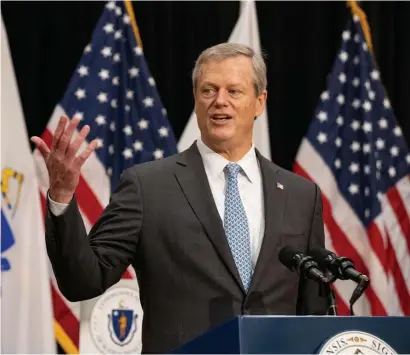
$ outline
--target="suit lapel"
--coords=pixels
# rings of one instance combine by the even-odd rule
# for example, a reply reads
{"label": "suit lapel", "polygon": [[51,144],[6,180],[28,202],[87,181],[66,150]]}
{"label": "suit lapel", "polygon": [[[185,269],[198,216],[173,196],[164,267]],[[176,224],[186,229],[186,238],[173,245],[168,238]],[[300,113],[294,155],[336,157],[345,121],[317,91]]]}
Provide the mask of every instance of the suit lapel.
{"label": "suit lapel", "polygon": [[195,142],[190,148],[180,155],[180,159],[177,161],[178,166],[175,172],[177,180],[190,205],[203,227],[207,235],[226,266],[230,271],[243,291],[243,286],[237,269],[224,231],[223,224],[217,209],[209,184],[201,157]]}
{"label": "suit lapel", "polygon": [[257,151],[257,155],[260,162],[263,183],[263,187],[265,218],[265,230],[262,244],[255,268],[250,288],[248,294],[264,279],[263,271],[266,265],[273,262],[274,253],[280,243],[280,235],[287,192],[285,183],[280,179],[279,168],[271,162],[265,158]]}

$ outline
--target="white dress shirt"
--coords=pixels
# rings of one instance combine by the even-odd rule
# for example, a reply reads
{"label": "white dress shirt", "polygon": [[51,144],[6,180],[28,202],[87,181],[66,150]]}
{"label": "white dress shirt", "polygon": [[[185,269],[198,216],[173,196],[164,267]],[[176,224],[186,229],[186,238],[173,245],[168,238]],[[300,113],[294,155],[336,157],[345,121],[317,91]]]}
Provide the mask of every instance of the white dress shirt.
{"label": "white dress shirt", "polygon": [[68,206],[68,204],[63,203],[59,203],[51,199],[51,198],[48,193],[48,197],[50,209],[52,213],[56,216],[58,216],[64,213],[64,212]]}
{"label": "white dress shirt", "polygon": [[[264,214],[264,204],[262,178],[258,159],[257,159],[254,144],[246,155],[242,159],[237,162],[242,169],[238,176],[238,184],[241,198],[247,216],[250,235],[250,239],[252,263],[254,269],[259,254],[263,238],[265,221]],[[224,211],[226,187],[226,174],[224,170],[229,161],[206,146],[201,139],[197,139],[197,146],[203,161],[206,173],[217,209],[222,221],[224,220]],[[57,216],[64,212],[69,204],[58,203],[54,201],[48,196],[50,204],[50,209],[53,214]]]}
{"label": "white dress shirt", "polygon": [[[252,266],[255,267],[262,243],[265,228],[263,188],[261,172],[258,159],[257,159],[254,144],[246,155],[236,163],[240,165],[242,169],[238,176],[238,185],[241,198],[248,220],[252,260]],[[226,173],[224,170],[229,161],[206,146],[201,139],[197,139],[197,146],[202,157],[205,169],[213,196],[221,219],[224,221],[224,216],[225,196],[227,184],[226,183]]]}

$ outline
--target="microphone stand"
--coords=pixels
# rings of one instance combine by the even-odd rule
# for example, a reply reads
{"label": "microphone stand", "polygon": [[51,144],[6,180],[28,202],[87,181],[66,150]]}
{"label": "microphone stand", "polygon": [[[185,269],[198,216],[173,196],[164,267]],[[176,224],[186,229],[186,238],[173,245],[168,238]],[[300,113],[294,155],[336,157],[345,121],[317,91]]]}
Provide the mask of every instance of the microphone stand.
{"label": "microphone stand", "polygon": [[336,280],[336,277],[331,273],[327,273],[326,278],[326,282],[322,283],[322,291],[327,299],[328,307],[326,314],[326,315],[333,316],[337,316],[337,308],[335,296],[333,290],[332,290],[330,285]]}
{"label": "microphone stand", "polygon": [[325,284],[327,285],[324,285],[325,291],[326,296],[328,300],[328,306],[327,315],[336,316],[337,316],[337,309],[335,297],[334,293],[329,284]]}

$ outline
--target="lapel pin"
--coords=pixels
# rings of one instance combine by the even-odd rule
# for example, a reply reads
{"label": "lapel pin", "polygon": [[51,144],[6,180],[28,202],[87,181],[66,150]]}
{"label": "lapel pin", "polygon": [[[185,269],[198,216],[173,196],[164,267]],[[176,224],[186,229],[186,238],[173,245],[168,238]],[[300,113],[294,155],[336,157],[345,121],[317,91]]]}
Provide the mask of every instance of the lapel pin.
{"label": "lapel pin", "polygon": [[284,189],[283,185],[281,183],[277,183],[277,188],[281,189],[282,191]]}

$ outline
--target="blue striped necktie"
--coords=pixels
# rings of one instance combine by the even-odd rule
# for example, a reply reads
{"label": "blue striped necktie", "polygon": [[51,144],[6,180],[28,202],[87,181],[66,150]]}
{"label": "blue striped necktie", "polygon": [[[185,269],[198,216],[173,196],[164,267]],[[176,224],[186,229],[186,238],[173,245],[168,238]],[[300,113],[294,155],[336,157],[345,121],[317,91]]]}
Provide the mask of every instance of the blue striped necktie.
{"label": "blue striped necktie", "polygon": [[226,166],[227,176],[227,186],[225,200],[224,225],[226,236],[231,249],[231,251],[245,290],[248,290],[252,276],[252,264],[250,242],[250,235],[246,213],[243,205],[241,199],[238,186],[238,174],[242,167],[235,163],[230,163]]}

